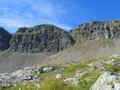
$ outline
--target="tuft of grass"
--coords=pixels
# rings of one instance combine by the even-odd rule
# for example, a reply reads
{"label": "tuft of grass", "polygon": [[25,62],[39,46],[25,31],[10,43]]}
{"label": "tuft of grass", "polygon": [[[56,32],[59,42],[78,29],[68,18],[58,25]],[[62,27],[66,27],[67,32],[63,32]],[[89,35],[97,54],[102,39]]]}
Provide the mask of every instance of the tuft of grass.
{"label": "tuft of grass", "polygon": [[88,67],[88,65],[84,63],[84,64],[71,65],[71,66],[66,68],[64,72],[64,76],[67,77],[74,75],[78,70],[82,70],[84,68]]}
{"label": "tuft of grass", "polygon": [[13,86],[7,87],[1,87],[0,90],[39,90],[41,89],[36,86],[35,85],[33,82],[30,82],[23,85],[24,84],[18,84]]}
{"label": "tuft of grass", "polygon": [[92,71],[94,72],[89,72],[82,76],[82,79],[97,79],[100,75],[101,73],[98,71]]}
{"label": "tuft of grass", "polygon": [[79,89],[78,89],[73,85],[70,83],[66,83],[61,80],[56,79],[54,74],[48,74],[47,76],[46,74],[42,81],[35,83],[37,82],[29,82],[25,84],[18,84],[15,86],[16,85],[8,87],[7,88],[1,87],[0,90],[81,90]]}
{"label": "tuft of grass", "polygon": [[68,84],[64,82],[61,80],[56,79],[54,76],[50,75],[48,76],[47,76],[43,79],[41,83],[41,87],[40,90],[78,90],[74,87],[76,86],[71,85],[70,83]]}
{"label": "tuft of grass", "polygon": [[115,62],[120,63],[120,59],[116,59]]}
{"label": "tuft of grass", "polygon": [[120,66],[118,65],[114,65],[104,64],[104,66],[105,70],[113,73],[114,74],[119,75],[120,73]]}
{"label": "tuft of grass", "polygon": [[82,62],[78,64],[73,65],[75,64],[69,65],[69,67],[66,67],[63,73],[65,77],[69,77],[73,75],[78,71],[83,70],[89,67],[89,64],[93,62],[95,60],[93,59],[89,59],[85,60]]}
{"label": "tuft of grass", "polygon": [[89,72],[84,75],[79,79],[79,83],[78,88],[79,86],[80,90],[89,90],[96,81],[101,74],[99,71],[92,71],[94,72]]}

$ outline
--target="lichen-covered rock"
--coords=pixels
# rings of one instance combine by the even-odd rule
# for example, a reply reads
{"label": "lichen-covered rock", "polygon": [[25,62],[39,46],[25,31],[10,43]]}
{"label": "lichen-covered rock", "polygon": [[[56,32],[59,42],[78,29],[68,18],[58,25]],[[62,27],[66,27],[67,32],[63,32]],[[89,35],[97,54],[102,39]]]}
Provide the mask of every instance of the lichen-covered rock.
{"label": "lichen-covered rock", "polygon": [[70,34],[62,29],[52,25],[43,24],[45,25],[41,25],[29,28],[19,28],[17,32],[13,36],[10,42],[11,49],[14,51],[23,52],[28,52],[35,53],[42,52],[51,53],[55,53],[67,48],[68,48],[75,43],[74,39],[72,38]]}
{"label": "lichen-covered rock", "polygon": [[21,83],[28,81],[39,81],[41,78],[36,75],[36,76],[32,74],[32,69],[24,69],[22,70],[18,70],[12,73],[4,73],[0,74],[0,81],[1,83],[0,84],[3,86],[8,86]]}
{"label": "lichen-covered rock", "polygon": [[56,70],[57,68],[53,66],[45,66],[41,67],[37,66],[38,67],[34,67],[34,72],[39,73],[37,74],[48,73]]}
{"label": "lichen-covered rock", "polygon": [[115,75],[113,75],[109,72],[105,72],[105,73],[101,75],[91,89],[92,90],[120,90],[120,83],[118,82],[117,81],[119,77]]}
{"label": "lichen-covered rock", "polygon": [[6,87],[11,85],[23,83],[27,81],[39,81],[43,78],[39,76],[39,74],[48,73],[54,71],[55,71],[56,68],[52,66],[42,66],[44,67],[40,66],[35,66],[33,67],[24,67],[24,69],[18,70],[11,73],[1,73],[0,76],[0,83],[2,86],[6,86]]}
{"label": "lichen-covered rock", "polygon": [[109,38],[111,39],[115,38],[113,39],[120,39],[120,20],[114,20],[112,21],[96,21],[89,23],[82,24],[77,27],[77,28],[70,31],[70,33],[74,38],[76,41],[81,42],[86,40],[97,39],[95,40],[109,39]]}
{"label": "lichen-covered rock", "polygon": [[4,28],[0,28],[0,51],[2,51],[9,48],[9,42],[11,38],[11,34],[7,32]]}

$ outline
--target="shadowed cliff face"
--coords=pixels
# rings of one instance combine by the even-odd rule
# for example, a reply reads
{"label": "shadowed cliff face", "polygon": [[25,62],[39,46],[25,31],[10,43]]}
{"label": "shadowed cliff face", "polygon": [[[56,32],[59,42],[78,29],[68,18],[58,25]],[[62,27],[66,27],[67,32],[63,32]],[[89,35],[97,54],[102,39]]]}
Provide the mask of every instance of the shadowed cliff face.
{"label": "shadowed cliff face", "polygon": [[41,25],[29,28],[19,28],[17,32],[13,35],[11,40],[10,42],[10,46],[12,50],[16,52],[16,51],[21,52],[28,52],[35,53],[42,52],[51,53],[55,53],[67,48],[68,48],[76,42],[74,40],[69,33],[64,31],[64,30],[52,25],[43,24],[45,25]]}
{"label": "shadowed cliff face", "polygon": [[6,31],[5,29],[1,28],[0,29],[0,51],[2,51],[9,48],[9,42],[11,38],[11,34]]}
{"label": "shadowed cliff face", "polygon": [[77,27],[77,28],[70,31],[71,35],[73,36],[76,41],[80,41],[80,42],[82,41],[94,39],[100,40],[105,39],[111,39],[109,38],[114,39],[112,38],[117,39],[119,39],[120,37],[120,20],[115,20],[111,21],[96,21],[89,23],[82,24]]}

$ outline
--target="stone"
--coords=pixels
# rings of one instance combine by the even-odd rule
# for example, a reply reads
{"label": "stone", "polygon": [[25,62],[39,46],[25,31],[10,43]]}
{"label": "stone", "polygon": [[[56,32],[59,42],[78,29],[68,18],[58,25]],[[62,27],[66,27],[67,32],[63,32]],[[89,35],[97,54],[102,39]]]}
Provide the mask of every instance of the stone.
{"label": "stone", "polygon": [[115,59],[113,60],[117,59],[120,59],[120,55],[115,54],[115,55],[110,56],[110,59]]}
{"label": "stone", "polygon": [[47,73],[53,71],[55,69],[52,67],[44,67],[43,69],[43,73]]}
{"label": "stone", "polygon": [[69,78],[67,78],[62,81],[67,82],[71,82],[73,85],[77,86],[79,81],[77,80],[79,79],[72,77],[74,78],[71,77]]}
{"label": "stone", "polygon": [[56,70],[56,67],[50,66],[37,66],[33,68],[33,70],[34,72],[39,74],[51,72]]}
{"label": "stone", "polygon": [[98,79],[92,87],[91,90],[120,90],[120,83],[117,82],[118,76],[111,74],[113,73],[108,72],[104,72]]}
{"label": "stone", "polygon": [[56,79],[61,79],[62,77],[62,75],[60,74],[56,74]]}
{"label": "stone", "polygon": [[8,86],[16,84],[23,83],[27,81],[37,81],[41,79],[37,76],[33,75],[32,76],[31,70],[20,70],[16,71],[12,73],[6,73],[0,74],[0,81],[3,87],[4,86]]}

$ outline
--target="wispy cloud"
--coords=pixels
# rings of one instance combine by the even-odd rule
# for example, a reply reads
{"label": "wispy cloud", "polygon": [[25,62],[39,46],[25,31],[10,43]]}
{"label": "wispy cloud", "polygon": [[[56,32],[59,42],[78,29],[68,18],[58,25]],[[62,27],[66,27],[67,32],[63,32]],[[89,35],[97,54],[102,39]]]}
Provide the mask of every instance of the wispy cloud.
{"label": "wispy cloud", "polygon": [[15,19],[14,21],[14,19],[6,18],[0,18],[0,23],[2,24],[6,24],[4,25],[11,27],[9,26],[13,27],[17,27],[16,28],[24,26],[29,26],[29,25],[23,22],[21,22]]}
{"label": "wispy cloud", "polygon": [[27,26],[46,23],[54,24],[58,26],[60,26],[65,29],[70,29],[71,27],[65,23],[66,21],[65,17],[64,16],[66,15],[67,11],[66,12],[62,5],[56,5],[50,0],[18,0],[20,1],[16,0],[12,0],[14,1],[12,3],[11,0],[9,0],[6,2],[5,0],[1,0],[0,3],[1,7],[0,5],[0,25],[3,25],[7,27],[7,26],[10,27],[17,28],[23,26]]}

